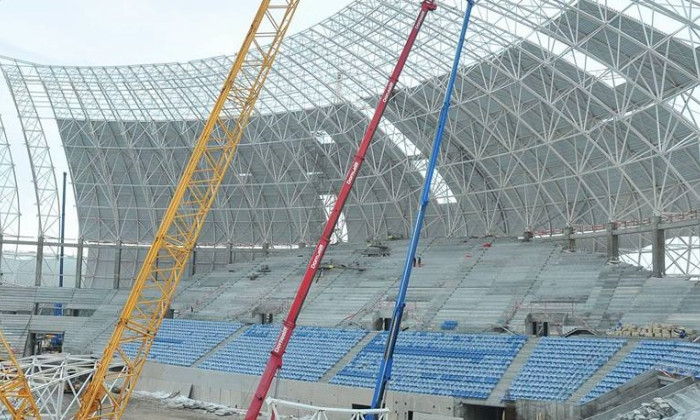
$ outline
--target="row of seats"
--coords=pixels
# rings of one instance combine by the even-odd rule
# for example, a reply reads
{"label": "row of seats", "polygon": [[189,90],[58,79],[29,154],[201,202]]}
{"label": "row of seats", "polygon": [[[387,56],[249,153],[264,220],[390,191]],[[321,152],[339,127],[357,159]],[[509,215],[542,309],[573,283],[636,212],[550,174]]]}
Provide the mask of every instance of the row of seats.
{"label": "row of seats", "polygon": [[[171,319],[164,319],[149,353],[148,360],[156,361],[162,363],[181,366],[191,366],[194,362],[216,346],[222,341],[241,328],[244,324],[236,323]],[[134,355],[138,347],[138,343],[128,343],[125,347],[126,351]]]}
{"label": "row of seats", "polygon": [[[366,335],[367,331],[354,329],[337,329],[316,327],[298,326],[293,333],[283,360],[283,367],[280,374],[281,378],[309,381],[317,381]],[[201,368],[253,375],[260,375],[269,357],[269,353],[280,331],[280,325],[274,324],[253,326],[202,363]]]}
{"label": "row of seats", "polygon": [[[396,346],[390,390],[477,399],[487,398],[527,339],[523,336],[484,334],[462,334],[406,331],[400,334]],[[542,338],[512,384],[504,399],[566,400],[625,344],[625,339],[588,339]],[[316,382],[366,335],[366,331],[301,326],[296,328],[286,352],[281,378]],[[585,403],[652,368],[696,376],[700,375],[700,345],[681,341],[644,340],[590,392],[580,402]],[[189,366],[243,326],[239,323],[165,319],[150,350],[149,360],[174,365]],[[280,325],[254,325],[202,363],[202,368],[260,376],[279,331]],[[330,382],[335,384],[369,388],[374,387],[387,336],[386,331],[373,338]],[[124,348],[131,354],[136,353],[137,343],[129,343]]]}
{"label": "row of seats", "polygon": [[643,340],[630,353],[627,357],[610,372],[582,399],[580,403],[585,403],[621,385],[649,369],[656,369],[693,376],[700,376],[700,345],[683,341],[663,340]]}
{"label": "row of seats", "polygon": [[[400,334],[396,344],[391,380],[387,388],[398,391],[449,396],[465,398],[486,399],[489,395],[526,340],[525,336],[462,334],[405,331]],[[360,387],[374,387],[388,334],[384,332],[379,334],[347,365],[331,379],[330,383]]]}
{"label": "row of seats", "polygon": [[566,400],[625,344],[625,340],[617,339],[563,338],[545,337],[540,340],[527,361],[511,385],[503,400],[531,399],[539,400],[562,401]]}

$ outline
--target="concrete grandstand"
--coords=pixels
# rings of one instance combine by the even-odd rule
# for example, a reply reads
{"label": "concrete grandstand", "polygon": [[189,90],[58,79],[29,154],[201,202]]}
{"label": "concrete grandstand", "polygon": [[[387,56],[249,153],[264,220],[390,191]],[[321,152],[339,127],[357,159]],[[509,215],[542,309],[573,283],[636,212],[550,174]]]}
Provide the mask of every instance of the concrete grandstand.
{"label": "concrete grandstand", "polygon": [[[694,379],[700,376],[700,241],[700,126],[698,5],[695,0],[617,1],[481,1],[475,8],[419,251],[421,261],[413,271],[387,404],[393,418],[533,419],[620,418],[643,408],[647,418],[682,418],[700,406],[689,402],[700,393]],[[0,122],[0,324],[15,350],[26,356],[47,351],[98,355],[106,345],[186,161],[234,57],[221,56],[178,63],[100,67],[65,67],[0,57],[0,68],[14,100],[32,165],[31,174],[17,174]],[[287,37],[174,297],[139,384],[140,390],[172,392],[244,409],[311,254],[357,144],[415,13],[416,1],[359,0],[315,26]],[[277,396],[304,403],[344,407],[364,406],[370,401],[410,231],[453,50],[465,4],[446,1],[429,17],[385,116],[304,307],[276,387]],[[79,221],[79,240],[64,243],[70,251],[66,287],[56,287],[59,193],[47,139],[47,125],[56,128],[68,160]],[[16,176],[34,178],[40,232],[33,239],[20,235]],[[57,334],[63,337],[60,350],[47,345]],[[57,302],[65,316],[54,316]]]}

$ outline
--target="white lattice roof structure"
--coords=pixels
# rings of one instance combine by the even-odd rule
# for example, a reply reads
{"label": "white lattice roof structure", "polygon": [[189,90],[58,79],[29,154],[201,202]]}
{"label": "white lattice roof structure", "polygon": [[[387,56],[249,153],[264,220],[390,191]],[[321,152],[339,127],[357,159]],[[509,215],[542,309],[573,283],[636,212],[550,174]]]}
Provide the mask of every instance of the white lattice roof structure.
{"label": "white lattice roof structure", "polygon": [[[578,225],[592,225],[694,211],[700,202],[700,90],[700,26],[700,2],[693,0],[482,0],[475,6],[433,190],[435,199],[426,218],[427,236],[511,235]],[[418,1],[367,0],[356,2],[318,24],[287,39],[266,84],[249,127],[200,240],[206,244],[314,243],[326,218],[325,209],[334,198],[373,108],[416,14]],[[57,189],[40,116],[48,112],[57,124],[69,162],[82,235],[92,241],[149,243],[186,159],[231,62],[231,57],[213,57],[189,62],[108,67],[63,67],[5,59],[0,65],[14,97],[32,160],[42,231],[50,237],[57,227]],[[427,19],[344,213],[346,236],[351,242],[410,231],[463,11],[463,1],[442,3]],[[642,234],[622,246],[640,250],[649,241]],[[0,135],[0,173],[7,167]],[[676,234],[681,237],[697,236],[697,226]],[[13,186],[0,180],[0,195]],[[0,207],[0,216],[14,212]]]}

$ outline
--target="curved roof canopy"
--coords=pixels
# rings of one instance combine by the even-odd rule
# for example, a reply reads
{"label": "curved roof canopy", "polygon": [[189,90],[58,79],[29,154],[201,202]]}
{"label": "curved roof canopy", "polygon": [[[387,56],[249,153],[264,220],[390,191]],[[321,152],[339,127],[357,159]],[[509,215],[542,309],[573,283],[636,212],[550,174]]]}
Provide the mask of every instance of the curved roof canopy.
{"label": "curved roof canopy", "polygon": [[[700,200],[699,85],[700,3],[694,0],[504,0],[478,2],[474,10],[434,188],[434,199],[426,219],[427,235],[517,234],[532,230],[641,218],[696,209]],[[205,243],[289,243],[314,241],[320,232],[327,205],[337,191],[373,108],[416,15],[418,1],[369,0],[356,2],[312,28],[288,37],[267,81],[252,120],[200,240]],[[149,242],[193,143],[231,64],[231,57],[214,57],[189,62],[111,67],[60,67],[8,61],[1,66],[13,90],[25,83],[41,89],[30,89],[34,102],[14,96],[21,116],[29,107],[49,107],[56,119],[69,160],[83,236],[92,240]],[[409,232],[460,26],[464,4],[443,4],[427,19],[344,214],[350,241],[363,241],[368,237]]]}

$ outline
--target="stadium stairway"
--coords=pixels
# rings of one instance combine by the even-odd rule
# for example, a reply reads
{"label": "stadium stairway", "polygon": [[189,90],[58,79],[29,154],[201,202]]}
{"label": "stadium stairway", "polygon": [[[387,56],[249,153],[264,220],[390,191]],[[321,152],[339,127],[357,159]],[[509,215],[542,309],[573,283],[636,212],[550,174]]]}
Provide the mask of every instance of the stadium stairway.
{"label": "stadium stairway", "polygon": [[[363,257],[350,246],[336,246],[330,247],[321,265],[321,269],[317,275],[305,301],[303,310],[299,317],[299,323],[310,325],[335,326],[356,309],[356,305],[348,305],[350,296],[356,298],[360,295],[352,293],[356,288],[359,271],[354,269],[361,267],[366,270],[373,271],[367,257]],[[341,264],[347,266],[344,268],[340,267]]]}
{"label": "stadium stairway", "polygon": [[[250,316],[256,306],[266,301],[279,289],[288,283],[298,284],[294,281],[297,273],[306,261],[306,251],[301,254],[297,252],[285,252],[277,254],[273,251],[266,257],[250,262],[231,264],[226,271],[211,272],[204,278],[200,280],[199,289],[209,291],[200,298],[199,306],[194,308],[194,312],[190,317],[196,319],[218,320],[225,319],[230,319],[250,322]],[[263,266],[267,266],[268,271],[262,270]]]}
{"label": "stadium stairway", "polygon": [[327,372],[321,378],[318,382],[324,383],[328,383],[340,370],[351,362],[359,352],[363,350],[368,343],[380,332],[378,331],[372,331],[365,335],[362,340],[361,340]]}
{"label": "stadium stairway", "polygon": [[677,311],[673,312],[665,322],[696,330],[700,330],[700,319],[697,314],[697,308],[700,308],[700,282],[689,282],[691,286],[689,290],[683,295],[681,304]]}
{"label": "stadium stairway", "polygon": [[485,402],[486,405],[498,406],[502,404],[502,400],[506,392],[510,387],[513,381],[524,365],[527,361],[534,350],[539,340],[538,339],[530,338],[525,343],[504,373],[494,388],[489,397]]}
{"label": "stadium stairway", "polygon": [[[421,265],[416,267],[412,270],[409,288],[407,289],[406,302],[402,323],[404,327],[423,329],[438,328],[440,325],[432,324],[434,316],[437,312],[434,308],[439,308],[459,282],[459,273],[464,271],[465,252],[462,240],[448,239],[443,238],[430,240],[416,255],[421,258]],[[401,275],[384,296],[385,302],[392,302],[387,307],[393,311]],[[397,274],[402,274],[403,266],[405,261],[405,257]],[[385,316],[391,315],[385,312]]]}
{"label": "stadium stairway", "polygon": [[73,325],[69,328],[65,330],[65,335],[64,352],[76,354],[99,353],[109,341],[118,317],[128,297],[129,290],[111,290],[108,293],[103,304],[99,306],[91,317],[79,318],[85,321],[79,325]]}
{"label": "stadium stairway", "polygon": [[599,279],[603,284],[594,288],[591,294],[591,299],[595,302],[588,320],[588,325],[594,327],[601,327],[606,329],[611,327],[609,317],[607,322],[602,322],[606,316],[615,292],[620,284],[621,276],[619,272],[608,271],[600,274]]}
{"label": "stadium stairway", "polygon": [[561,248],[550,244],[534,243],[525,245],[515,240],[502,238],[490,240],[490,246],[484,246],[484,240],[480,240],[471,257],[476,260],[473,265],[464,275],[460,283],[440,309],[434,319],[436,324],[445,320],[458,320],[460,332],[479,331],[498,325],[502,325],[506,319],[517,319],[515,332],[524,332],[524,324],[520,324],[530,310],[522,303],[529,303],[531,291],[540,289],[540,274],[552,256],[560,254]]}
{"label": "stadium stairway", "polygon": [[[199,310],[202,305],[208,304],[213,296],[218,296],[219,292],[225,289],[227,277],[221,278],[221,274],[230,271],[233,264],[228,264],[223,271],[217,271],[200,274],[196,274],[195,276],[181,279],[174,294],[171,308],[179,312],[180,318],[193,318],[194,312]],[[219,277],[210,282],[208,280],[212,273],[218,273]]]}
{"label": "stadium stairway", "polygon": [[34,308],[34,304],[36,289],[28,287],[6,286],[0,288],[0,306],[4,313],[0,314],[0,325],[11,347],[21,354],[24,352],[27,338],[28,328]]}
{"label": "stadium stairway", "polygon": [[[356,321],[365,318],[365,321],[371,323],[371,319],[365,317],[373,311],[378,306],[385,294],[385,290],[383,289],[376,288],[373,294],[368,296],[366,301],[355,313],[351,314],[333,326],[336,327],[346,327],[354,324],[356,325],[360,323]],[[369,328],[369,324],[367,324],[366,328]]]}
{"label": "stadium stairway", "polygon": [[[336,326],[359,325],[370,330],[373,320],[375,313],[384,311],[383,316],[390,316],[399,282],[405,258],[405,252],[408,242],[404,240],[391,241],[389,247],[391,251],[389,255],[380,257],[376,256],[369,256],[362,259],[364,265],[367,269],[362,275],[358,275],[356,279],[352,279],[342,288],[331,289],[332,293],[319,298],[327,303],[335,303],[328,308],[341,317],[335,317],[335,323],[327,323],[328,326]],[[300,319],[306,316],[303,310]],[[313,321],[307,318],[307,324]]]}
{"label": "stadium stairway", "polygon": [[[684,278],[678,278],[670,277],[660,278],[649,277],[645,281],[641,290],[629,304],[621,319],[622,324],[645,325],[656,323],[666,323],[673,320],[674,315],[686,309],[684,300],[695,288],[694,283]],[[682,326],[686,328],[700,326],[700,320],[696,319],[692,324]],[[682,317],[684,319],[693,322],[686,317]]]}
{"label": "stadium stairway", "polygon": [[199,367],[204,361],[217,352],[222,348],[242,334],[250,328],[250,325],[241,328],[229,336],[211,349],[205,353],[192,364],[192,367]]}
{"label": "stadium stairway", "polygon": [[617,352],[586,381],[580,386],[578,390],[574,391],[568,400],[567,403],[579,404],[582,398],[588,394],[602,379],[624,359],[628,356],[631,351],[636,347],[638,341],[630,341],[628,340]]}
{"label": "stadium stairway", "polygon": [[[460,295],[470,296],[476,290],[465,286],[466,280],[470,278],[476,268],[479,267],[488,249],[483,247],[479,244],[472,244],[471,250],[467,251],[464,264],[459,273],[461,277],[456,277],[447,284],[446,291],[437,296],[431,304],[425,317],[424,327],[428,328],[430,324],[439,323],[446,320],[460,320],[458,315],[455,310],[453,301]],[[470,306],[461,306],[462,310]],[[460,327],[464,325],[461,322]],[[456,306],[460,306],[459,302]]]}
{"label": "stadium stairway", "polygon": [[6,339],[10,345],[19,355],[23,355],[25,349],[31,317],[30,315],[4,315],[0,324]]}
{"label": "stadium stairway", "polygon": [[[521,330],[510,323],[515,319],[520,325],[532,308],[525,304],[527,298],[527,303],[531,303],[533,297],[541,287],[554,277],[559,277],[560,273],[553,273],[547,269],[549,265],[560,261],[561,255],[561,249],[558,247],[551,247],[551,249],[547,254],[545,259],[540,261],[534,268],[529,270],[531,274],[531,279],[526,282],[520,282],[525,284],[524,286],[517,282],[510,285],[505,284],[514,290],[511,302],[512,310],[504,314],[502,320],[499,320],[501,325],[516,332],[523,332]],[[527,289],[521,290],[525,285]]]}
{"label": "stadium stairway", "polygon": [[[234,314],[232,318],[237,319],[261,304],[267,302],[285,302],[285,304],[291,301],[298,286],[305,268],[308,263],[308,255],[306,253],[297,255],[296,259],[288,261],[289,266],[279,268],[285,270],[281,275],[277,272],[278,280],[272,277],[272,285],[260,293],[255,294],[255,290],[238,290],[246,299],[247,305],[238,304],[239,308],[244,307]],[[286,313],[287,307],[278,315],[281,316]],[[245,289],[252,289],[248,287]]]}
{"label": "stadium stairway", "polygon": [[[435,296],[431,301],[423,317],[422,328],[427,329],[432,324],[439,322],[436,317],[440,311],[455,292],[465,278],[481,260],[486,250],[480,243],[472,243],[469,248],[465,249],[463,244],[462,247],[453,247],[449,260],[440,260],[441,264],[449,263],[448,267],[453,266],[455,262],[459,262],[457,269],[452,271],[444,270],[440,280],[439,288]],[[461,274],[461,276],[454,275],[456,273]],[[454,248],[456,248],[456,255],[455,254]],[[475,255],[479,256],[473,257]]]}
{"label": "stadium stairway", "polygon": [[643,291],[645,285],[650,277],[650,272],[638,268],[627,264],[622,263],[613,265],[608,264],[601,269],[598,279],[589,296],[587,305],[590,312],[588,324],[592,327],[600,329],[608,329],[614,327],[621,319],[623,314],[631,310],[633,304]]}
{"label": "stadium stairway", "polygon": [[[232,289],[239,288],[239,284],[249,280],[250,276],[254,273],[262,266],[265,261],[266,257],[261,257],[253,261],[249,261],[227,265],[225,270],[221,271],[213,271],[200,278],[195,284],[190,287],[191,292],[190,295],[194,294],[197,298],[188,308],[187,305],[181,308],[181,315],[186,318],[215,320],[222,318],[221,307],[229,308],[232,305],[221,306],[221,297],[232,294]],[[273,279],[263,276],[261,278],[263,284],[265,284]],[[239,293],[237,297],[245,299],[249,296]]]}
{"label": "stadium stairway", "polygon": [[[30,287],[3,287],[0,293],[0,307],[5,311],[14,311],[20,314],[7,314],[0,315],[0,321],[12,346],[20,351],[24,350],[29,331],[56,332],[64,332],[67,338],[66,350],[75,353],[85,353],[91,351],[94,338],[103,331],[113,326],[121,306],[112,312],[109,303],[120,292],[101,289],[84,289],[45,287],[40,288]],[[64,309],[77,309],[81,311],[96,311],[92,316],[74,316],[58,317],[51,315],[35,315],[35,304],[41,305],[45,314],[47,309],[51,310],[54,303],[62,303]],[[127,292],[123,291],[124,297]]]}

